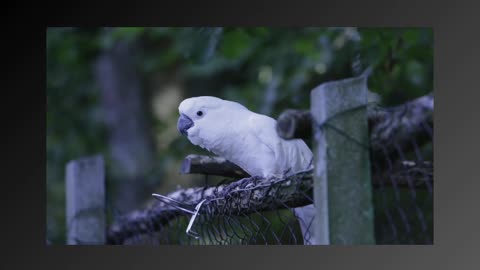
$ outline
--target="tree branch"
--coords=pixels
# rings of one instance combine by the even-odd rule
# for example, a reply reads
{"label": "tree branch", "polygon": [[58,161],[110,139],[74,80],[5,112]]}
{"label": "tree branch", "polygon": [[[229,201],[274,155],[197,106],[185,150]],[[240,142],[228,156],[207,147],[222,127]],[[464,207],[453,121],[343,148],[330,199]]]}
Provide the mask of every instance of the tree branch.
{"label": "tree branch", "polygon": [[278,118],[276,128],[278,134],[281,138],[288,139],[301,138],[303,139],[310,138],[312,131],[312,116],[309,111],[304,111],[298,110],[288,109],[281,114]]}
{"label": "tree branch", "polygon": [[[202,200],[208,200],[202,205],[201,213],[212,216],[225,215],[247,215],[257,211],[263,211],[269,209],[278,209],[303,206],[312,203],[311,195],[313,182],[312,177],[312,171],[296,174],[283,179],[267,178],[246,178],[242,181],[208,188],[191,188],[178,190],[166,196],[192,208]],[[146,210],[136,211],[119,220],[108,228],[107,243],[112,244],[121,244],[127,239],[135,235],[149,233],[161,230],[172,219],[185,214],[182,210],[173,207],[160,200]]]}
{"label": "tree branch", "polygon": [[418,98],[405,104],[388,109],[371,109],[369,113],[370,132],[371,148],[373,152],[378,152],[382,151],[391,152],[400,147],[404,148],[404,152],[408,151],[405,147],[409,148],[422,145],[426,142],[431,141],[433,137],[433,120],[434,100],[433,93],[428,95]]}
{"label": "tree branch", "polygon": [[188,155],[183,161],[181,167],[181,174],[206,174],[222,176],[229,177],[233,177],[237,179],[242,178],[248,177],[250,175],[235,164],[229,161],[224,158],[218,157],[214,157],[199,155]]}
{"label": "tree branch", "polygon": [[[419,145],[431,139],[433,135],[433,118],[434,100],[433,93],[428,95],[421,97],[396,107],[383,109],[375,108],[369,108],[368,114],[371,148],[375,153],[386,148],[387,152],[392,151],[397,147],[406,145],[413,140]],[[278,117],[276,129],[279,136],[285,139],[299,139],[310,140],[312,132],[312,116],[310,111],[293,110],[289,109],[284,112]]]}
{"label": "tree branch", "polygon": [[[202,200],[207,200],[200,209],[200,213],[211,217],[225,215],[233,216],[246,215],[257,212],[275,209],[289,209],[304,206],[312,203],[313,177],[313,171],[311,170],[280,179],[272,178],[246,178],[238,182],[212,187],[179,189],[166,196],[192,208]],[[179,216],[185,215],[184,212],[160,201],[144,210],[134,212],[119,220],[107,229],[107,244],[120,244],[135,235],[144,234],[161,231],[170,221]],[[431,189],[433,185],[433,165],[428,162],[417,164],[413,162],[403,162],[393,167],[388,175],[379,174],[373,176],[372,183],[374,187],[393,186],[399,188],[426,188]],[[413,177],[420,175],[424,177]]]}

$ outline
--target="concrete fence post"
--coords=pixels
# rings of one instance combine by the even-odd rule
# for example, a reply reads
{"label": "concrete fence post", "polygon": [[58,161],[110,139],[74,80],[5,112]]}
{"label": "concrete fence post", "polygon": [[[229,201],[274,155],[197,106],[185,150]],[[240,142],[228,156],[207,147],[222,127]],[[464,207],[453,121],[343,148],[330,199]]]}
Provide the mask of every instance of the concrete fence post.
{"label": "concrete fence post", "polygon": [[314,236],[318,244],[374,244],[374,217],[372,199],[372,190],[370,168],[367,111],[368,93],[365,76],[325,83],[311,91],[311,109],[313,122],[315,166],[314,177],[314,201],[316,209],[316,215]]}
{"label": "concrete fence post", "polygon": [[104,244],[106,239],[105,230],[106,226],[105,207],[105,169],[103,157],[99,155],[95,156],[74,160],[69,162],[66,167],[66,204],[67,244],[72,245],[89,245]]}

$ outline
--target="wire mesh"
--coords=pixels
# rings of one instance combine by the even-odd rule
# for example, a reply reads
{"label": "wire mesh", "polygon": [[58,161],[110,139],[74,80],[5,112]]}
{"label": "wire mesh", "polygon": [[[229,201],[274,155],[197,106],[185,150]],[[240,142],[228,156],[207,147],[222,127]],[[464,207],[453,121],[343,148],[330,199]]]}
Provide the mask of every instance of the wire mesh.
{"label": "wire mesh", "polygon": [[[313,203],[311,189],[313,183],[311,171],[307,171],[284,178],[259,179],[254,177],[246,178],[239,182],[199,188],[192,188],[173,192],[167,196],[182,202],[182,209],[193,209],[199,201],[204,201],[192,223],[190,234],[187,232],[188,225],[193,215],[168,202],[162,201],[157,202],[149,208],[132,213],[116,221],[115,225],[110,227],[108,233],[108,243],[115,244],[179,244],[198,245],[213,244],[217,245],[232,244],[302,244],[304,240],[299,229],[298,221],[291,210],[292,207],[301,206]],[[198,238],[191,235],[194,233],[198,234]]]}

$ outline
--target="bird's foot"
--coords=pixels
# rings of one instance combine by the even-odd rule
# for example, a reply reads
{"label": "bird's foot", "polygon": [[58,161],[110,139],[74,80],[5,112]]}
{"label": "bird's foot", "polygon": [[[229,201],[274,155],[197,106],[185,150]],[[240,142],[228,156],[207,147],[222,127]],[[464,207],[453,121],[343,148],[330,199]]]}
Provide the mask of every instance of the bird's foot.
{"label": "bird's foot", "polygon": [[260,176],[251,176],[253,177],[249,177],[241,179],[228,185],[225,189],[225,194],[229,194],[231,192],[235,190],[240,190],[252,187],[256,185],[256,181],[263,178]]}

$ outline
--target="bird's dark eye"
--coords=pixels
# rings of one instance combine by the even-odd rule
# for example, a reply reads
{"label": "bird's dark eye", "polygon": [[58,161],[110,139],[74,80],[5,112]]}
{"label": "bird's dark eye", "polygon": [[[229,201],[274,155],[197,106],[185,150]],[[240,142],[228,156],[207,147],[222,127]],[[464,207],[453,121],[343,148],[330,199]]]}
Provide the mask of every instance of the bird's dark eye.
{"label": "bird's dark eye", "polygon": [[203,114],[203,112],[201,111],[197,111],[197,116],[202,116]]}

